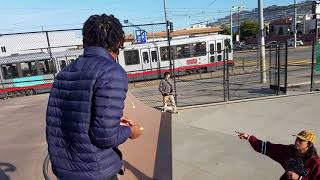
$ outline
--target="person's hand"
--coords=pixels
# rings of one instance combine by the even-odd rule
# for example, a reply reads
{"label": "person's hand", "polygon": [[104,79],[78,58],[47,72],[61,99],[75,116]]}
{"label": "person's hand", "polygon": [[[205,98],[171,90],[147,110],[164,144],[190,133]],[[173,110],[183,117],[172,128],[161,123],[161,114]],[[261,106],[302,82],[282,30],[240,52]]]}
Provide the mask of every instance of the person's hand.
{"label": "person's hand", "polygon": [[249,135],[243,132],[235,131],[238,135],[239,138],[242,139],[248,140],[249,136]]}
{"label": "person's hand", "polygon": [[129,128],[131,128],[131,132],[130,139],[136,139],[141,136],[143,132],[143,128],[139,125],[134,125]]}
{"label": "person's hand", "polygon": [[294,172],[290,171],[288,171],[287,173],[286,171],[287,178],[291,180],[298,180],[300,176]]}
{"label": "person's hand", "polygon": [[130,126],[128,127],[134,126],[134,122],[126,117],[124,116],[123,116],[120,121],[120,125],[125,126]]}

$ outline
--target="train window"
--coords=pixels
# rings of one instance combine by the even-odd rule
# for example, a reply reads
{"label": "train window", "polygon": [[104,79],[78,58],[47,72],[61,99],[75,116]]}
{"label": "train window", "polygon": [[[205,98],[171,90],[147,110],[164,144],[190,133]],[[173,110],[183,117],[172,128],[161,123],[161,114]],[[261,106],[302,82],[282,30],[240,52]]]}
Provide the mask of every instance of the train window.
{"label": "train window", "polygon": [[[168,47],[161,47],[160,49],[161,61],[169,61],[168,51]],[[171,51],[170,54],[172,60],[173,58],[173,47],[171,47]]]}
{"label": "train window", "polygon": [[15,64],[3,64],[5,65],[1,65],[2,72],[3,74],[3,78],[6,79],[18,78],[19,77],[17,69],[17,65]]}
{"label": "train window", "polygon": [[144,52],[142,53],[143,59],[144,64],[145,63],[149,63],[149,57],[148,52]]}
{"label": "train window", "polygon": [[53,74],[54,72],[54,65],[52,60],[42,60],[40,61],[39,62],[40,73],[42,74]]}
{"label": "train window", "polygon": [[215,56],[210,56],[210,62],[215,62]]}
{"label": "train window", "polygon": [[60,60],[60,68],[61,70],[65,68],[67,65],[66,60]]}
{"label": "train window", "polygon": [[75,61],[76,57],[77,56],[67,56],[67,60],[71,63],[71,62]]}
{"label": "train window", "polygon": [[164,61],[168,61],[169,60],[168,56],[168,52],[167,47],[161,47],[160,50],[161,60]]}
{"label": "train window", "polygon": [[210,44],[210,55],[214,55],[215,53],[215,45],[214,44]]}
{"label": "train window", "polygon": [[24,62],[20,63],[21,67],[22,75],[22,77],[28,77],[37,75],[37,71],[36,64],[33,60],[32,62]]}
{"label": "train window", "polygon": [[222,55],[218,55],[218,61],[222,61]]}
{"label": "train window", "polygon": [[226,48],[231,49],[231,40],[229,39],[225,39],[224,42]]}
{"label": "train window", "polygon": [[1,50],[3,53],[6,53],[6,48],[7,47],[3,46],[2,45]]}
{"label": "train window", "polygon": [[128,51],[124,51],[125,66],[126,65],[133,65],[140,64],[139,53],[139,51],[137,50],[126,50]]}
{"label": "train window", "polygon": [[183,58],[187,58],[191,56],[190,49],[190,48],[189,44],[184,44],[186,45],[180,45],[176,46],[176,57],[179,59]]}
{"label": "train window", "polygon": [[157,62],[158,61],[157,52],[158,51],[151,51],[151,56],[152,62]]}
{"label": "train window", "polygon": [[222,43],[220,42],[218,43],[217,44],[217,49],[218,53],[221,53],[222,47]]}
{"label": "train window", "polygon": [[205,56],[207,52],[206,49],[206,42],[200,42],[192,44],[193,57],[194,56],[195,57],[201,56]]}

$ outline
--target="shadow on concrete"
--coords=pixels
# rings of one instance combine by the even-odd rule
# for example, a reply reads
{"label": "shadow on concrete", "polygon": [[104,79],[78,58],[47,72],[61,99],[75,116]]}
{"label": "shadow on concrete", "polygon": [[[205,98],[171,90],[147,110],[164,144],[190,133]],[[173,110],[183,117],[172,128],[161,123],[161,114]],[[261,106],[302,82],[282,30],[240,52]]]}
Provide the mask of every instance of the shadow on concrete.
{"label": "shadow on concrete", "polygon": [[124,167],[131,172],[132,172],[132,173],[136,178],[138,180],[156,180],[146,175],[138,169],[128,162],[124,160],[123,163]]}
{"label": "shadow on concrete", "polygon": [[13,165],[9,163],[4,163],[0,162],[0,180],[10,180],[10,178],[8,174],[9,173],[14,172],[16,169],[17,168]]}
{"label": "shadow on concrete", "polygon": [[172,180],[172,121],[172,117],[171,113],[162,113],[159,134],[157,150],[153,176],[155,180]]}
{"label": "shadow on concrete", "polygon": [[157,136],[157,148],[155,154],[155,160],[153,169],[153,173],[152,175],[148,175],[141,170],[139,170],[139,168],[125,160],[123,160],[124,167],[134,175],[134,179],[141,180],[172,180],[172,127],[171,120],[172,122],[172,117],[171,113],[162,113],[161,118],[159,130],[159,134]]}

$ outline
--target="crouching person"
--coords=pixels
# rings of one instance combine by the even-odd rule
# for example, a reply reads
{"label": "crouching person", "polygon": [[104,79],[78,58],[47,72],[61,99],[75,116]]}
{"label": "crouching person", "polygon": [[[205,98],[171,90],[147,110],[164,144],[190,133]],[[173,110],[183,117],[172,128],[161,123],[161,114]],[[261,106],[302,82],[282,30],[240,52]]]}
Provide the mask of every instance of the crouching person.
{"label": "crouching person", "polygon": [[249,136],[248,134],[241,132],[237,132],[240,139],[248,140],[250,144],[254,150],[269,157],[280,164],[286,172],[280,177],[280,180],[320,180],[320,160],[315,147],[316,138],[315,134],[310,131],[303,131],[296,135],[293,135],[297,137],[293,145],[289,145],[275,144],[268,142],[264,142],[258,139],[254,136]]}

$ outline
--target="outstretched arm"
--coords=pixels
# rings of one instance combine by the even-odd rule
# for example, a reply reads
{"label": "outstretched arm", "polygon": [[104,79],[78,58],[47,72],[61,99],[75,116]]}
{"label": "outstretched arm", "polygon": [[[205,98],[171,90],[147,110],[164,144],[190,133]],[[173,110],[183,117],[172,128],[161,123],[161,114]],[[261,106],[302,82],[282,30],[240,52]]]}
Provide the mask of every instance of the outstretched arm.
{"label": "outstretched arm", "polygon": [[288,145],[276,144],[271,143],[266,141],[266,142],[260,140],[254,136],[249,136],[248,134],[241,132],[235,132],[238,133],[239,138],[242,139],[248,140],[253,149],[257,152],[265,155],[269,157],[277,162],[281,164],[283,164],[282,159],[283,161],[283,156],[287,154],[289,150],[289,146]]}

